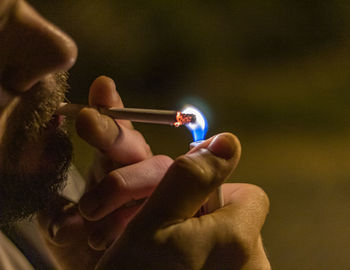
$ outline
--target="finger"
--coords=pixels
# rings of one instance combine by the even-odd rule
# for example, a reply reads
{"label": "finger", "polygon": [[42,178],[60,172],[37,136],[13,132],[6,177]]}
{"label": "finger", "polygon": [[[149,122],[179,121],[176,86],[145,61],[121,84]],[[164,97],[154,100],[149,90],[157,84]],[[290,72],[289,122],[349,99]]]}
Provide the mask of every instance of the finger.
{"label": "finger", "polygon": [[227,221],[225,225],[230,226],[229,224],[239,224],[243,219],[247,223],[244,227],[239,229],[242,235],[258,237],[267,215],[269,211],[269,199],[265,192],[259,187],[255,185],[239,183],[232,183],[228,184],[224,184],[222,189],[224,197],[224,207],[208,215],[204,216],[204,220],[207,217],[217,220],[219,223],[219,219]]}
{"label": "finger", "polygon": [[[93,82],[90,88],[89,97],[89,103],[91,106],[104,107],[109,108],[107,107],[123,108],[124,105],[120,96],[117,91],[116,86],[113,80],[106,76],[100,76]],[[119,124],[128,128],[133,129],[133,126],[131,122],[127,120],[118,120]]]}
{"label": "finger", "polygon": [[[256,186],[248,184],[226,184],[222,186],[225,199],[225,206],[210,214],[206,215],[200,217],[200,222],[194,218],[188,220],[184,223],[179,225],[178,231],[196,231],[196,238],[206,237],[211,246],[209,245],[204,253],[210,254],[211,260],[211,266],[227,265],[231,265],[232,269],[237,269],[248,262],[253,265],[256,261],[268,265],[268,261],[262,245],[260,232],[264,223],[269,210],[269,201],[265,192],[260,188]],[[207,268],[212,268],[208,264]],[[222,247],[221,251],[218,247]]]}
{"label": "finger", "polygon": [[226,184],[222,186],[225,197],[225,206],[210,214],[204,215],[198,218],[190,218],[180,223],[164,228],[158,237],[163,240],[183,248],[184,243],[182,239],[186,239],[187,244],[187,248],[192,254],[189,259],[197,258],[191,263],[201,266],[192,268],[215,269],[241,269],[243,265],[249,269],[270,269],[268,261],[262,245],[260,232],[265,220],[269,207],[269,202],[266,194],[262,189],[256,186],[247,184]]}
{"label": "finger", "polygon": [[80,201],[79,206],[82,215],[89,220],[98,220],[111,213],[123,205],[132,200],[138,200],[149,196],[157,186],[172,162],[170,158],[166,156],[155,156],[150,159],[112,171],[109,175],[104,178],[98,185],[87,192]]}
{"label": "finger", "polygon": [[[97,110],[90,108],[85,108],[77,115],[76,123],[77,133],[90,144],[96,147],[114,161],[122,165],[129,164],[143,160],[152,156],[150,149],[143,137],[139,132],[133,129],[131,123],[128,121],[118,121],[118,125],[112,118],[100,114]],[[89,101],[91,106],[108,107],[123,107],[123,105],[120,97],[116,90],[113,80],[105,76],[101,76],[94,81],[90,88]]]}
{"label": "finger", "polygon": [[88,224],[86,224],[86,220],[80,215],[77,206],[63,199],[61,206],[54,211],[46,212],[41,211],[38,215],[39,228],[44,237],[45,242],[47,247],[57,263],[60,266],[59,269],[76,270],[81,270],[94,269],[97,262],[103,253],[94,250],[87,244],[89,233]]}
{"label": "finger", "polygon": [[129,207],[124,207],[115,211],[111,214],[107,216],[100,221],[94,223],[91,234],[89,236],[88,242],[90,247],[95,250],[101,251],[107,248],[115,241],[121,236],[131,219],[135,216],[144,203],[144,200],[143,203],[139,203]]}
{"label": "finger", "polygon": [[88,234],[86,222],[79,212],[77,206],[73,203],[63,198],[59,198],[61,200],[55,209],[51,209],[50,211],[42,211],[38,213],[38,217],[39,227],[46,240],[52,244],[52,245],[61,247],[68,245],[72,245],[79,242],[83,239],[87,238]]}
{"label": "finger", "polygon": [[164,177],[162,181],[138,216],[132,221],[132,225],[150,228],[152,225],[154,229],[184,220],[184,219],[192,217],[212,191],[224,181],[230,174],[236,166],[240,157],[240,144],[237,138],[233,135],[229,133],[225,133],[212,138],[204,143],[201,148],[197,148],[197,151],[190,151],[188,154],[176,159]]}
{"label": "finger", "polygon": [[141,134],[138,131],[129,129],[122,126],[117,126],[114,120],[109,117],[102,115],[96,110],[92,108],[84,108],[79,114],[76,120],[76,129],[79,136],[98,149],[109,158],[118,164],[125,165],[134,163],[148,158],[152,156],[151,150]]}

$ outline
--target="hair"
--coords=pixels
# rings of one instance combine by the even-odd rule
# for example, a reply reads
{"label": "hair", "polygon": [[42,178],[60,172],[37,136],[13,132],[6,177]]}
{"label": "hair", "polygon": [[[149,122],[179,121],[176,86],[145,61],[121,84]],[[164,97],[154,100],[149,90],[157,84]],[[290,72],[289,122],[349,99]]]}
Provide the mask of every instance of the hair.
{"label": "hair", "polygon": [[[8,226],[14,222],[30,216],[40,209],[48,209],[55,203],[55,199],[59,191],[63,188],[72,156],[72,145],[65,131],[60,128],[49,128],[50,121],[59,103],[63,101],[67,87],[67,73],[57,73],[36,85],[33,89],[22,95],[19,102],[7,121],[5,133],[1,142],[0,171],[0,227]],[[28,169],[27,162],[37,159],[37,163],[34,168]],[[40,153],[34,153],[38,148]]]}

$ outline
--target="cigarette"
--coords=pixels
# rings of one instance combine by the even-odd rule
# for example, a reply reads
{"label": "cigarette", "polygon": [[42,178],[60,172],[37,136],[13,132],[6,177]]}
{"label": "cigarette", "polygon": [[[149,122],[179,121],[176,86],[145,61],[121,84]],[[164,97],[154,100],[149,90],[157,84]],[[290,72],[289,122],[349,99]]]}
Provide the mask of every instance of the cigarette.
{"label": "cigarette", "polygon": [[[209,213],[213,212],[218,209],[223,207],[224,206],[224,202],[222,190],[222,186],[221,185],[217,188],[211,193],[209,198],[206,204],[206,206],[204,210],[201,209],[200,211],[202,211],[204,213]],[[205,141],[203,140],[199,140],[201,141],[198,141],[190,143],[190,149],[191,149]]]}
{"label": "cigarette", "polygon": [[97,109],[100,113],[108,116],[115,119],[129,120],[135,122],[151,123],[158,124],[166,124],[176,126],[176,127],[196,122],[196,116],[193,114],[184,114],[179,111],[171,110],[156,110],[152,109],[130,108],[105,108],[93,107],[85,105],[79,104],[75,104],[61,103],[59,107],[56,112],[57,115],[64,115],[70,117],[75,118],[80,111],[81,110],[88,107]]}

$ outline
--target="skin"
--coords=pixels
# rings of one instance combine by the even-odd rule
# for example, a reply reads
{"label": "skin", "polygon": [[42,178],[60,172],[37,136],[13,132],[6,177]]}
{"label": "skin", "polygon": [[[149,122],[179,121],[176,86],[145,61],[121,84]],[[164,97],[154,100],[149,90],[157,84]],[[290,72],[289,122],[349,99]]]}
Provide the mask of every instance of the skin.
{"label": "skin", "polygon": [[[91,175],[88,188],[78,205],[56,196],[56,207],[38,214],[38,223],[47,245],[61,269],[271,269],[263,247],[260,232],[269,209],[269,202],[265,193],[258,186],[243,184],[224,184],[223,189],[225,206],[215,212],[198,217],[192,217],[215,188],[226,180],[237,166],[241,152],[240,143],[233,134],[225,133],[214,136],[174,161],[166,156],[154,156],[141,134],[127,121],[116,122],[92,109],[83,109],[75,121],[78,134],[96,149],[96,158],[91,170]],[[9,137],[9,122],[14,112],[28,97],[27,93],[37,92],[37,85],[46,82],[45,92],[55,91],[55,83],[49,83],[56,72],[66,71],[74,64],[77,54],[76,45],[67,35],[41,17],[25,1],[1,0],[0,5],[0,101],[0,146],[4,144],[4,138]],[[102,75],[93,82],[89,94],[89,104],[104,107],[124,107],[113,80]],[[25,158],[29,152],[34,160],[41,161],[45,142],[42,138],[55,134],[40,131],[45,124],[44,120],[38,123],[39,131],[34,133],[36,147],[32,147],[33,141],[29,140],[19,161],[23,173],[40,169],[39,163]],[[43,114],[51,114],[55,108],[51,105]],[[2,151],[0,157],[3,161],[7,152]],[[30,40],[27,44],[19,49],[24,40]],[[1,189],[7,189],[1,182]]]}
{"label": "skin", "polygon": [[23,1],[3,0],[0,4],[0,177],[1,181],[0,200],[0,226],[3,227],[32,214],[39,209],[43,208],[45,204],[49,206],[53,201],[56,191],[59,190],[65,178],[70,159],[71,146],[68,138],[62,129],[53,128],[49,122],[58,104],[64,98],[65,86],[65,76],[63,72],[68,70],[74,63],[77,56],[77,49],[74,42],[65,34],[44,19]]}

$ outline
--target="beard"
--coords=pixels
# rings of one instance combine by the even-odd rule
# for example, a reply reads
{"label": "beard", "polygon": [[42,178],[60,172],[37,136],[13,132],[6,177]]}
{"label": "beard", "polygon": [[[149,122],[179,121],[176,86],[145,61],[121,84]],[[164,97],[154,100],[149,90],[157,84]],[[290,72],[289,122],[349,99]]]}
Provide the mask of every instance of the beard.
{"label": "beard", "polygon": [[15,222],[31,216],[40,210],[49,210],[55,208],[56,198],[64,186],[72,156],[72,145],[64,129],[56,125],[52,117],[60,103],[64,100],[65,93],[68,89],[67,82],[67,75],[63,73],[57,73],[36,85],[33,89],[22,95],[18,104],[7,120],[7,125],[0,148],[0,227],[6,227]]}

